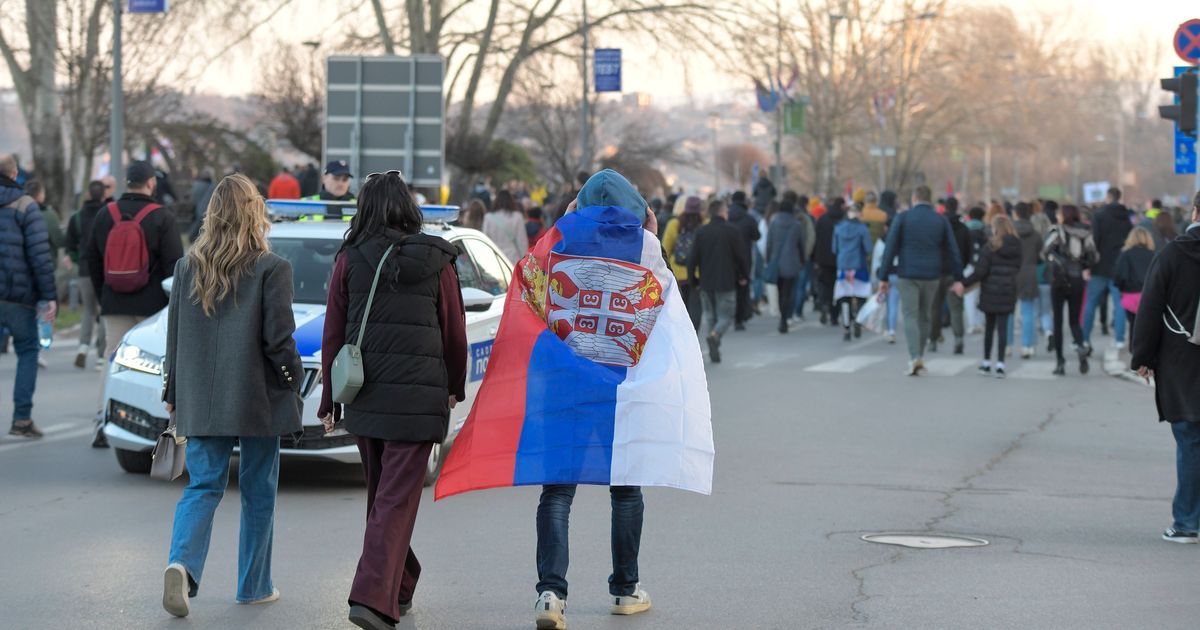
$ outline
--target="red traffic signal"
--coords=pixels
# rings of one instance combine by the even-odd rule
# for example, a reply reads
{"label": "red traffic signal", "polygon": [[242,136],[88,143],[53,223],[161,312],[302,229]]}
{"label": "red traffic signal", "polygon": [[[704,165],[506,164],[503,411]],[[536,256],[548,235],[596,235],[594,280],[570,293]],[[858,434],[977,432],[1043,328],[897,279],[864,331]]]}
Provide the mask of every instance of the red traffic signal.
{"label": "red traffic signal", "polygon": [[1178,101],[1177,105],[1160,106],[1159,111],[1162,118],[1175,121],[1179,131],[1184,134],[1194,137],[1197,131],[1197,73],[1189,72],[1174,78],[1167,78],[1161,79],[1161,85],[1164,90],[1175,93]]}

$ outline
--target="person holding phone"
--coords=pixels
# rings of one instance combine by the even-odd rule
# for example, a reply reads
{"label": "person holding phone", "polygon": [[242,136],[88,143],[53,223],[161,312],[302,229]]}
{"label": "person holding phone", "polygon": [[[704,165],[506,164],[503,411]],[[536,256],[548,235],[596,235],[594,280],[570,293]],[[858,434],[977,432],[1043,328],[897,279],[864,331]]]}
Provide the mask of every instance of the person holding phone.
{"label": "person holding phone", "polygon": [[[334,405],[331,379],[324,378],[319,416],[329,432],[340,422],[356,437],[367,483],[367,522],[362,552],[349,596],[349,620],[360,627],[375,630],[389,629],[410,610],[421,567],[410,545],[431,449],[447,437],[450,410],[465,398],[468,351],[464,308],[455,263],[458,250],[444,239],[422,233],[422,212],[397,170],[368,176],[359,193],[356,212],[336,259],[329,289],[322,347],[322,374],[330,374],[333,361],[347,340],[356,339],[362,326],[368,326],[361,347],[365,381],[353,401],[341,408]],[[366,308],[377,269],[381,268],[369,314]]]}

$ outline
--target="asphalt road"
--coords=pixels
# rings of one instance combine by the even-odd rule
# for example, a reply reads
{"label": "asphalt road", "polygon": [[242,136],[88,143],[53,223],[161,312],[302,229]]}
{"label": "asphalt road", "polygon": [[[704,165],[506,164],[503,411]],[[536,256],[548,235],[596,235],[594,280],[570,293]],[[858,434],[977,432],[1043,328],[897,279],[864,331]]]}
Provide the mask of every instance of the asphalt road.
{"label": "asphalt road", "polygon": [[[938,356],[928,377],[905,378],[903,349],[873,337],[846,344],[835,331],[808,325],[783,338],[761,319],[725,343],[725,363],[709,368],[717,454],[713,496],[649,489],[640,569],[644,586],[653,596],[654,610],[633,619],[607,616],[608,498],[604,488],[581,489],[574,514],[569,625],[573,628],[1196,628],[1200,603],[1191,593],[1200,547],[1165,543],[1158,535],[1170,522],[1174,453],[1168,427],[1155,424],[1150,390],[1103,374],[1098,365],[1090,376],[1051,380],[1049,359],[1012,360],[1009,380],[985,379],[972,373],[981,338],[969,338],[968,358]],[[283,599],[267,607],[234,605],[238,499],[234,485],[218,513],[202,589],[187,620],[170,619],[159,604],[174,505],[182,487],[120,472],[111,451],[89,449],[88,427],[99,375],[70,368],[70,343],[59,344],[40,378],[35,418],[50,433],[36,444],[0,438],[0,628],[345,628],[345,601],[360,548],[365,500],[357,467],[297,462],[283,465],[275,530],[274,577]],[[399,628],[533,628],[535,488],[477,492],[435,503],[427,490],[413,543],[425,567],[412,614]],[[884,531],[947,532],[981,536],[992,544],[975,549],[917,550],[863,543],[862,534]],[[0,357],[5,416],[14,357]]]}

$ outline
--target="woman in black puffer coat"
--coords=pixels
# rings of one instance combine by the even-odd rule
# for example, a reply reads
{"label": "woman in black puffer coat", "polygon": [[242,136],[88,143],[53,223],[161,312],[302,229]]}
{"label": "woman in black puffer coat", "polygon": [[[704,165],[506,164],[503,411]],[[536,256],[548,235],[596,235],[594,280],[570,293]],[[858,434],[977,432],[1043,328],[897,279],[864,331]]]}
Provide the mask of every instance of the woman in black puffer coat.
{"label": "woman in black puffer coat", "polygon": [[992,222],[992,236],[981,252],[974,273],[963,282],[967,286],[982,282],[978,308],[985,314],[984,359],[979,368],[981,375],[992,375],[992,370],[990,359],[994,336],[999,336],[995,375],[1002,379],[1005,375],[1004,360],[1007,343],[1008,318],[1012,315],[1017,299],[1018,278],[1022,265],[1022,248],[1013,223],[1008,216],[1002,214],[995,217]]}

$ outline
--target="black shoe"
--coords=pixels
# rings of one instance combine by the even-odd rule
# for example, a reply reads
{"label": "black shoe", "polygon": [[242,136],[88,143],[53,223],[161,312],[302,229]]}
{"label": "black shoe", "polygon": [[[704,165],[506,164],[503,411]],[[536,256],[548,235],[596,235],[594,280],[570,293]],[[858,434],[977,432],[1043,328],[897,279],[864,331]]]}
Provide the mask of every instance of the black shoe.
{"label": "black shoe", "polygon": [[862,326],[856,323],[853,327],[853,334],[855,338],[861,338],[862,332]]}
{"label": "black shoe", "polygon": [[928,348],[930,352],[937,352],[938,348],[938,344],[936,340],[931,340],[928,345]]}
{"label": "black shoe", "polygon": [[779,333],[783,334],[787,334],[788,332],[788,327],[786,323],[781,323],[778,328]]}
{"label": "black shoe", "polygon": [[1054,341],[1054,337],[1053,333],[1047,335],[1047,353],[1054,352],[1055,343]]}
{"label": "black shoe", "polygon": [[737,322],[734,327],[735,331],[744,331],[745,327],[744,323],[738,322]]}
{"label": "black shoe", "polygon": [[1088,355],[1082,352],[1079,357],[1079,373],[1085,375],[1089,372],[1089,368]]}
{"label": "black shoe", "polygon": [[32,420],[14,420],[8,435],[30,439],[37,439],[43,437],[43,433],[37,429]]}
{"label": "black shoe", "polygon": [[402,617],[406,616],[412,609],[413,605],[411,600],[405,602],[399,602],[399,616]]}
{"label": "black shoe", "polygon": [[823,312],[822,311],[820,318],[820,323],[821,325],[825,325],[829,323],[829,319],[827,314]]}
{"label": "black shoe", "polygon": [[843,340],[847,342],[851,341],[852,337],[852,332],[848,329],[846,329],[843,336]]}
{"label": "black shoe", "polygon": [[7,354],[9,351],[9,347],[10,335],[4,335],[0,337],[0,354]]}
{"label": "black shoe", "polygon": [[1058,359],[1056,366],[1052,373],[1053,375],[1058,376],[1065,376],[1065,360],[1061,359]]}
{"label": "black shoe", "polygon": [[104,422],[97,422],[95,432],[91,446],[94,448],[109,448],[109,444],[106,436],[104,432]]}
{"label": "black shoe", "polygon": [[350,606],[350,610],[348,620],[360,628],[368,630],[391,630],[395,628],[395,623],[391,621],[385,616],[364,605],[355,604]]}
{"label": "black shoe", "polygon": [[1200,542],[1200,536],[1195,532],[1182,532],[1178,531],[1173,528],[1168,528],[1162,535],[1163,540],[1177,543],[1194,544]]}
{"label": "black shoe", "polygon": [[1109,329],[1107,325],[1108,324],[1102,324],[1102,330],[1101,328],[1102,336],[1108,336],[1109,334]]}
{"label": "black shoe", "polygon": [[978,373],[983,376],[992,376],[992,370],[990,365],[980,365],[977,369]]}
{"label": "black shoe", "polygon": [[713,363],[720,363],[721,361],[720,348],[719,350],[720,343],[718,338],[714,336],[708,336],[707,340],[710,356],[710,361]]}
{"label": "black shoe", "polygon": [[953,354],[956,355],[964,355],[964,343],[961,341],[957,341],[955,344]]}

